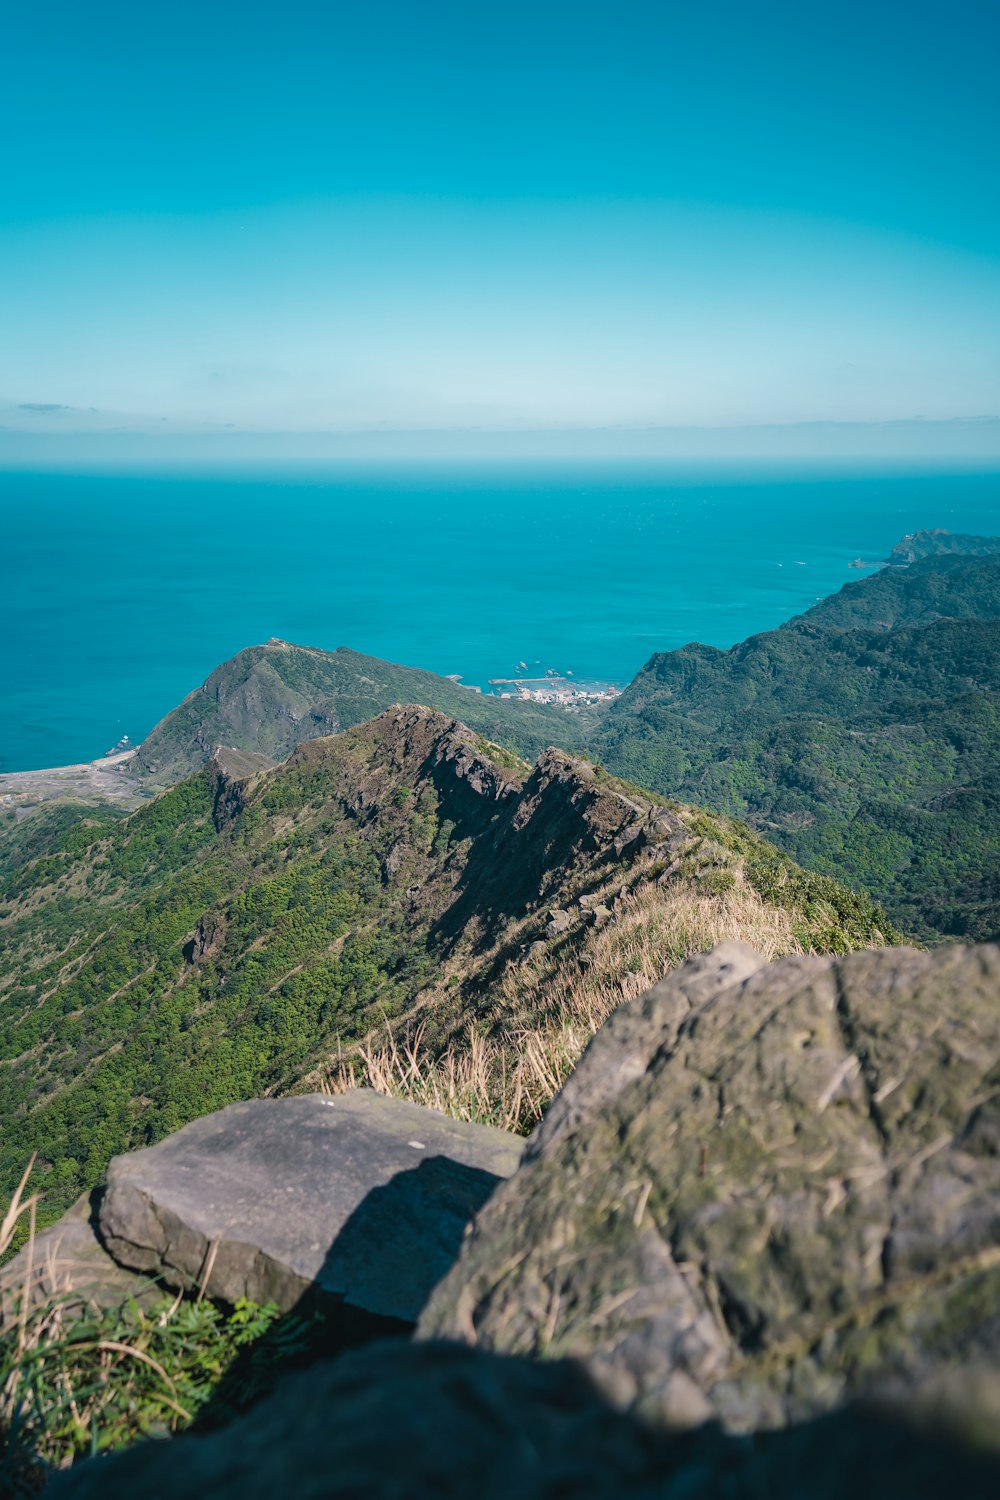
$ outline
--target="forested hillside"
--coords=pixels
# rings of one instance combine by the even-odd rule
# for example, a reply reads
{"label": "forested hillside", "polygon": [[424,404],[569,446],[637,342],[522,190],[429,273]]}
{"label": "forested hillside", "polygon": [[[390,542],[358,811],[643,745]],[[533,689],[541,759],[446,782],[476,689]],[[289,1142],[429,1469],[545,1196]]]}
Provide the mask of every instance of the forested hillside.
{"label": "forested hillside", "polygon": [[893,565],[905,565],[929,557],[942,556],[954,553],[969,555],[981,555],[1000,551],[1000,537],[983,537],[965,533],[953,533],[940,527],[908,535],[895,545],[887,562]]}
{"label": "forested hillside", "polygon": [[876,896],[905,930],[924,937],[991,938],[1000,933],[1000,763],[1000,555],[935,555],[852,584],[785,625],[724,651],[696,644],[654,656],[606,716],[592,747],[610,768],[658,790],[745,818],[809,867],[827,871]]}

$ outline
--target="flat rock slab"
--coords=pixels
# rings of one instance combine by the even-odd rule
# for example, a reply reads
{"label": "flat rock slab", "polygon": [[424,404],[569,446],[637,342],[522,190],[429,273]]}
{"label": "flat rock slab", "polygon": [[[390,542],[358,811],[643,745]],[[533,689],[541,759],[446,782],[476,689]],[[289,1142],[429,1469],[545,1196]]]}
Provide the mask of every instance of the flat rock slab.
{"label": "flat rock slab", "polygon": [[467,1225],[498,1184],[516,1170],[524,1148],[521,1139],[489,1127],[456,1121],[433,1111],[361,1089],[342,1096],[317,1095],[240,1103],[198,1120],[152,1148],[113,1159],[100,1212],[100,1234],[113,1257],[124,1266],[160,1276],[169,1286],[202,1286],[208,1295],[233,1302],[243,1296],[288,1310],[313,1290],[377,1317],[415,1323],[433,1287],[454,1263]]}

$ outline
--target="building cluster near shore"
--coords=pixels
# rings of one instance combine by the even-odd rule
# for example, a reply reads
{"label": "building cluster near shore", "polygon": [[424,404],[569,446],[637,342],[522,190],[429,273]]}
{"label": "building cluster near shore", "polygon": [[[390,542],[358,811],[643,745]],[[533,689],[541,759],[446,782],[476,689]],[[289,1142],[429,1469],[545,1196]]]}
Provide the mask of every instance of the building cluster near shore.
{"label": "building cluster near shore", "polygon": [[[608,703],[621,695],[621,688],[613,684],[603,683],[577,684],[568,680],[573,674],[568,671],[565,675],[548,668],[543,676],[532,678],[522,676],[488,679],[489,696],[560,706],[570,712],[585,707]],[[456,685],[478,694],[484,692],[479,686],[463,682],[459,673],[446,674]],[[521,661],[518,665],[519,673],[527,670],[527,664]]]}
{"label": "building cluster near shore", "polygon": [[542,678],[491,679],[489,684],[496,696],[559,706],[569,711],[608,702],[619,696],[621,690],[613,684],[598,684],[583,686],[568,681],[554,672],[549,672]]}

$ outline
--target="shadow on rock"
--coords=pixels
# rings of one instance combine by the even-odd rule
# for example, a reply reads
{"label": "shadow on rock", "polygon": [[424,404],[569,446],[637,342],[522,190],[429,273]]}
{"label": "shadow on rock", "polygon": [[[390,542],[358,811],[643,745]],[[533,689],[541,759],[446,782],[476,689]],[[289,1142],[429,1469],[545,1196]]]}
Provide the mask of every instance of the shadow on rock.
{"label": "shadow on rock", "polygon": [[342,1227],[326,1255],[315,1285],[261,1337],[242,1351],[196,1419],[194,1431],[217,1429],[272,1389],[276,1380],[292,1368],[363,1346],[377,1339],[408,1338],[434,1287],[454,1264],[468,1223],[502,1180],[493,1174],[443,1156],[429,1157],[368,1193]]}
{"label": "shadow on rock", "polygon": [[47,1492],[56,1500],[192,1500],[263,1500],[286,1493],[302,1500],[383,1500],[569,1500],[719,1500],[935,1500],[949,1492],[970,1500],[994,1500],[1000,1492],[1000,1460],[995,1452],[979,1451],[921,1413],[920,1425],[899,1412],[852,1408],[795,1427],[748,1437],[729,1437],[712,1424],[683,1434],[657,1431],[607,1405],[577,1366],[564,1362],[534,1363],[450,1344],[383,1342],[291,1376],[252,1411],[218,1432],[144,1444],[116,1457],[91,1459],[55,1479]]}
{"label": "shadow on rock", "polygon": [[318,1280],[321,1287],[343,1295],[346,1307],[378,1308],[383,1317],[391,1317],[410,1327],[415,1325],[434,1287],[455,1263],[468,1225],[503,1179],[486,1170],[440,1155],[422,1159],[415,1168],[398,1172],[387,1184],[372,1189],[348,1218],[327,1253]]}

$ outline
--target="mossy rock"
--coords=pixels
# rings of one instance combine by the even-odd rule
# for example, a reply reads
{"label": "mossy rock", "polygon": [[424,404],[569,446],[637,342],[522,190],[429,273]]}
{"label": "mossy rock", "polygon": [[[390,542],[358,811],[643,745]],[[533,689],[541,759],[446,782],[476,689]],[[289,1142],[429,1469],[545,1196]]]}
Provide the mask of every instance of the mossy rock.
{"label": "mossy rock", "polygon": [[421,1335],[472,1338],[487,1349],[534,1356],[582,1358],[614,1403],[673,1426],[715,1416],[737,1431],[798,1420],[885,1385],[912,1387],[972,1360],[1000,1358],[1000,1161],[997,1099],[1000,1088],[1000,948],[887,949],[839,958],[793,957],[768,966],[742,945],[726,944],[672,974],[647,995],[620,1008],[596,1039],[532,1140],[522,1169],[485,1205],[454,1269],[437,1290],[421,1322]]}

